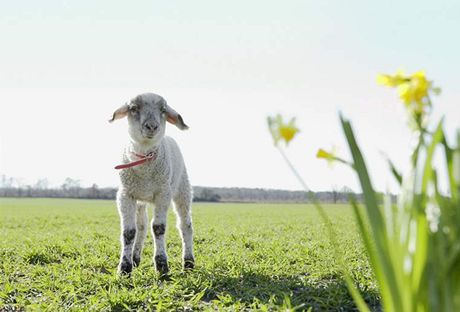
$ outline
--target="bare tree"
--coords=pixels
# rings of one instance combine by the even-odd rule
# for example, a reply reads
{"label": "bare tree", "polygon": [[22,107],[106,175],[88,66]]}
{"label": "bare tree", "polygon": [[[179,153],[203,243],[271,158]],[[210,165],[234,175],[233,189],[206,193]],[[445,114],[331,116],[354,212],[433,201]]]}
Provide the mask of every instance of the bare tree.
{"label": "bare tree", "polygon": [[340,194],[339,193],[337,185],[334,184],[332,187],[332,199],[334,204],[336,204],[338,200]]}
{"label": "bare tree", "polygon": [[49,185],[49,183],[48,179],[44,178],[40,178],[42,179],[38,179],[34,186],[34,188],[40,190],[44,190],[48,189]]}
{"label": "bare tree", "polygon": [[80,181],[76,179],[73,179],[69,177],[68,177],[63,181],[65,182],[61,185],[61,189],[66,193],[67,197],[78,197],[79,189],[80,191]]}
{"label": "bare tree", "polygon": [[90,190],[90,196],[93,198],[98,198],[99,196],[99,189],[97,185],[97,184],[94,183],[91,187]]}

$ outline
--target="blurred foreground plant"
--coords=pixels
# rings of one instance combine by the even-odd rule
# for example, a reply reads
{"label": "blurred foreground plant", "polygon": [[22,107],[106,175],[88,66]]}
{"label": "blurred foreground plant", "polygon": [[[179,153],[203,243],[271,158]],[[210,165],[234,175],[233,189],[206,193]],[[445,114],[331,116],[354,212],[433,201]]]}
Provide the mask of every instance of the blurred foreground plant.
{"label": "blurred foreground plant", "polygon": [[[403,176],[388,159],[389,167],[400,187],[398,203],[393,205],[389,194],[383,205],[380,205],[370,179],[364,158],[356,141],[350,121],[340,116],[342,128],[346,137],[353,161],[348,162],[330,152],[320,149],[316,156],[331,161],[335,160],[348,165],[357,173],[363,193],[365,209],[361,209],[352,197],[351,201],[356,221],[379,286],[383,309],[387,311],[460,311],[460,133],[458,133],[455,148],[448,144],[443,128],[443,120],[439,121],[434,131],[429,130],[429,117],[431,106],[430,92],[438,94],[440,89],[434,88],[423,72],[418,72],[410,76],[405,76],[401,71],[394,75],[378,75],[378,82],[391,87],[397,87],[401,98],[407,109],[410,119],[415,122],[413,128],[417,141],[411,156],[411,169]],[[336,241],[335,232],[330,228],[330,236],[348,287],[360,311],[370,311],[351,278]],[[332,226],[320,205],[300,178],[302,184],[321,213],[328,226]],[[444,154],[444,166],[438,169],[433,162],[434,155],[439,152]],[[445,183],[440,183],[438,174],[441,169],[447,170]],[[300,177],[291,163],[287,160],[290,167]],[[440,184],[447,187],[445,191],[440,191]]]}

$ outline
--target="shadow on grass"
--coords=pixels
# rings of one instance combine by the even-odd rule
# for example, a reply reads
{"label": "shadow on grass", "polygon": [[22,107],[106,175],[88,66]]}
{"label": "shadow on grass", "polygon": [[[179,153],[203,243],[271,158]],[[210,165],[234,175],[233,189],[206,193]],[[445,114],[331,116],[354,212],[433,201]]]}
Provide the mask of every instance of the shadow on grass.
{"label": "shadow on grass", "polygon": [[[327,275],[319,277],[312,277],[307,274],[303,274],[294,276],[269,276],[251,272],[246,272],[237,277],[230,277],[222,275],[213,275],[208,277],[212,280],[212,287],[207,288],[204,295],[201,300],[208,302],[215,300],[222,300],[222,297],[228,297],[229,303],[240,302],[249,305],[255,302],[267,305],[279,306],[285,304],[288,297],[291,307],[296,307],[300,310],[306,310],[311,307],[316,311],[358,311],[354,303],[352,298],[349,294],[345,281],[339,276],[335,275]],[[361,291],[362,295],[372,311],[381,311],[378,295],[375,291]]]}

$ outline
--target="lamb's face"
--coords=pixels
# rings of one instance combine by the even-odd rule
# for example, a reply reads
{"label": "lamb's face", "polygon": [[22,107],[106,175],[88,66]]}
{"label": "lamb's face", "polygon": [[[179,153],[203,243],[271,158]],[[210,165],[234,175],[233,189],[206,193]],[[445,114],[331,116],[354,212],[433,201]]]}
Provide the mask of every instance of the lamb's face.
{"label": "lamb's face", "polygon": [[151,93],[146,93],[137,96],[128,103],[115,110],[109,122],[128,116],[129,132],[132,139],[136,142],[143,144],[147,144],[151,145],[160,142],[165,133],[165,125],[166,121],[178,127],[179,129],[184,130],[188,129],[188,127],[184,122],[180,114],[167,105],[166,101],[159,95]]}
{"label": "lamb's face", "polygon": [[128,114],[129,134],[134,141],[145,144],[146,143],[155,143],[160,141],[164,137],[165,131],[165,124],[167,116],[166,111],[166,102],[162,97],[155,94],[144,94],[136,97],[128,104]]}

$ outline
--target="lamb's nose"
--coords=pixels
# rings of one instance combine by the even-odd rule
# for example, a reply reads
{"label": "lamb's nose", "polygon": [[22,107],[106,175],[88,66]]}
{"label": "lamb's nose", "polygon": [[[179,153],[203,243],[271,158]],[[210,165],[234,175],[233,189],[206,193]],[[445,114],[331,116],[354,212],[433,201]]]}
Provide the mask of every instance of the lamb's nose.
{"label": "lamb's nose", "polygon": [[150,123],[145,123],[144,126],[147,130],[151,131],[155,131],[159,128],[158,127],[156,124],[155,126]]}

